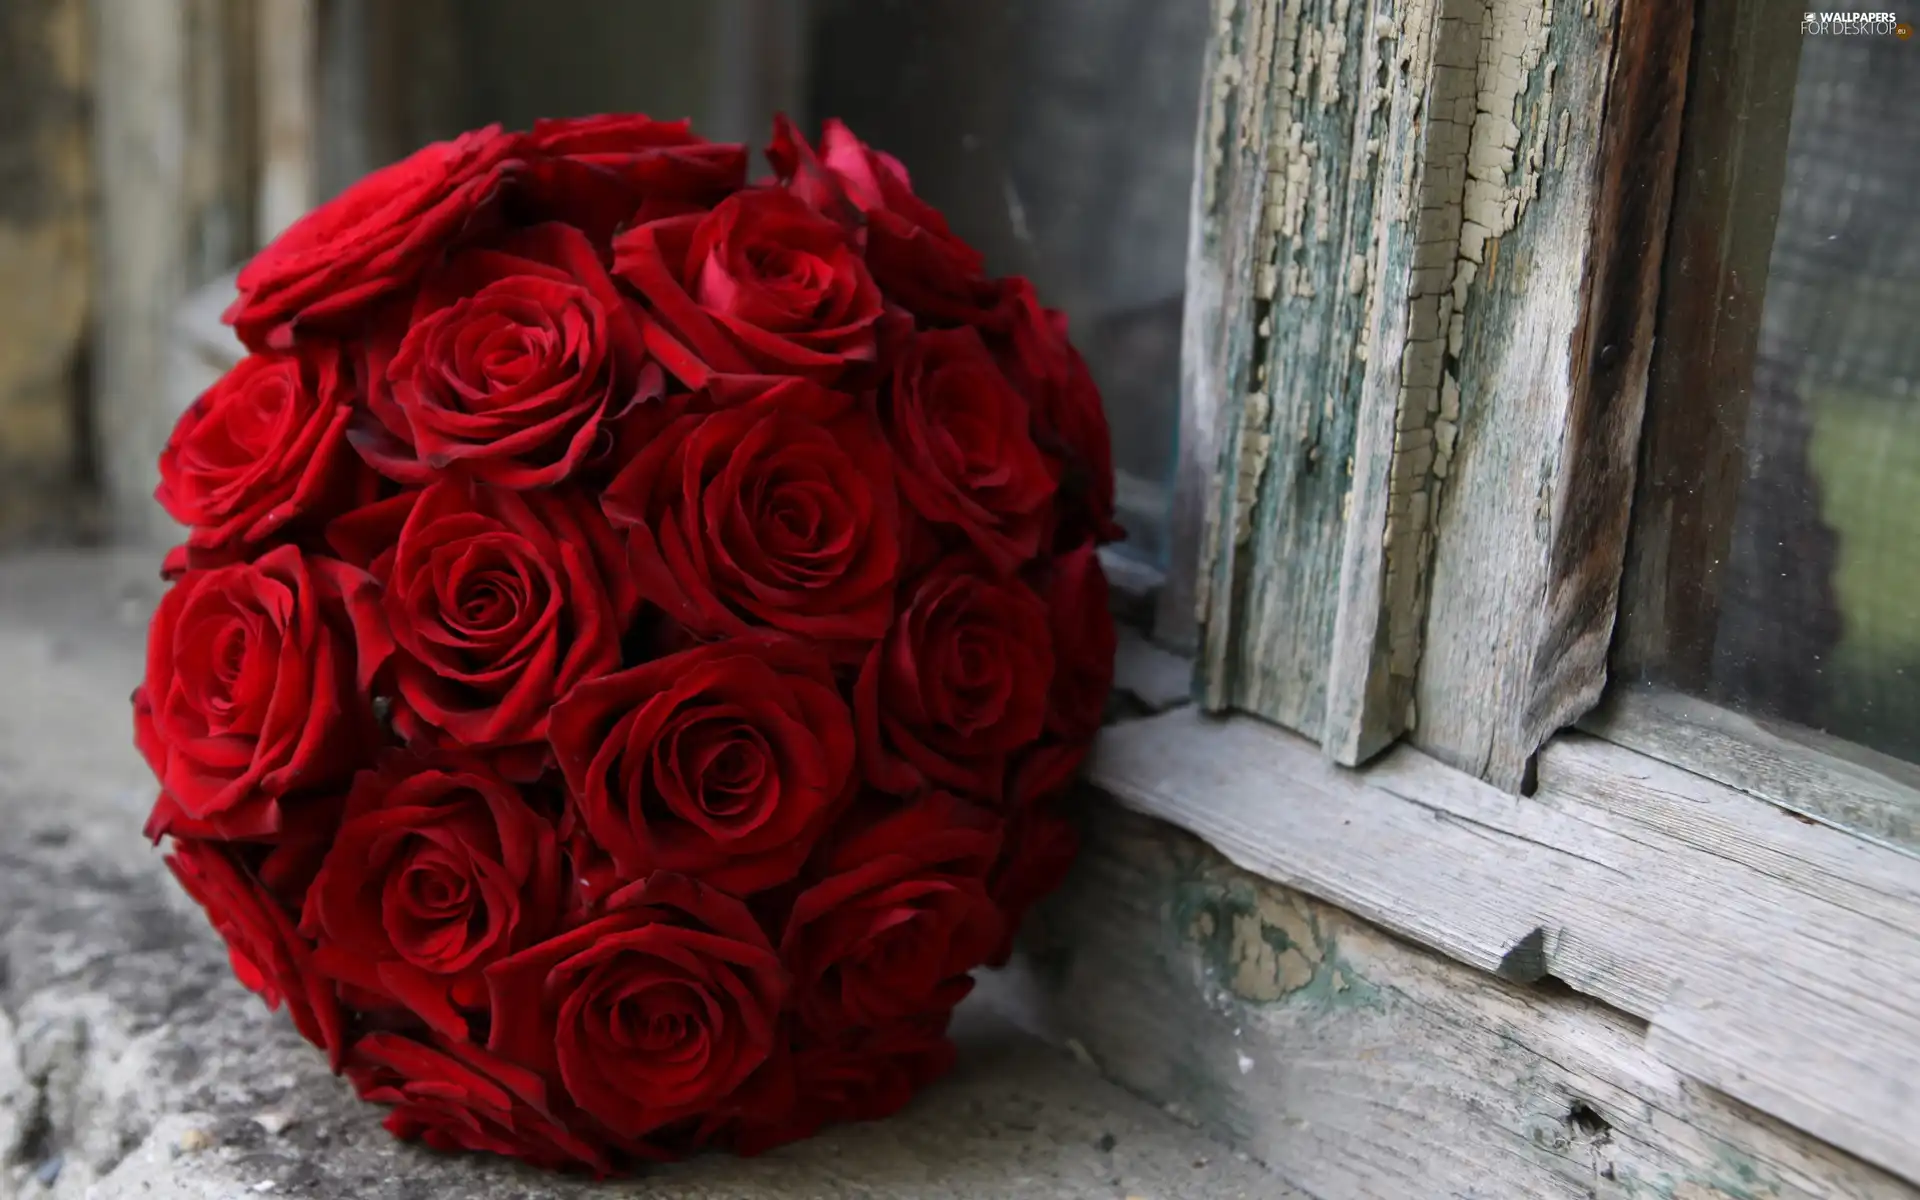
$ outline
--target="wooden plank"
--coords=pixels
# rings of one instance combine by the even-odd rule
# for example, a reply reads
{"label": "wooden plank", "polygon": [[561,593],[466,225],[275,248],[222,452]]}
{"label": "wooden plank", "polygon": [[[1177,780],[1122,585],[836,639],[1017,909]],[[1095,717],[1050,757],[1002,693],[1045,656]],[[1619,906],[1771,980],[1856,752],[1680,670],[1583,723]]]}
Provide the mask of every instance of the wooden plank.
{"label": "wooden plank", "polygon": [[1561,455],[1553,492],[1545,594],[1513,752],[1523,757],[1598,703],[1604,684],[1626,542],[1671,204],[1693,30],[1693,0],[1627,0],[1619,17],[1596,171],[1595,199],[1579,323],[1574,332],[1572,393],[1560,435]]}
{"label": "wooden plank", "polygon": [[[1344,758],[1376,748],[1396,733],[1405,707],[1370,692],[1370,675],[1387,666],[1391,635],[1380,616],[1386,542],[1385,461],[1356,459],[1359,423],[1370,418],[1392,447],[1404,389],[1402,345],[1431,335],[1441,289],[1423,290],[1418,246],[1450,219],[1443,196],[1465,186],[1450,157],[1466,140],[1450,106],[1428,107],[1472,53],[1467,0],[1394,5],[1343,0],[1258,0],[1222,6],[1221,50],[1211,63],[1196,220],[1202,231],[1188,285],[1196,313],[1186,348],[1189,408],[1211,417],[1214,435],[1200,445],[1219,462],[1219,479],[1202,546],[1203,697],[1211,708],[1240,707],[1317,738],[1328,726],[1332,666],[1348,567],[1347,504],[1366,503],[1362,557],[1376,574],[1358,584],[1366,617],[1341,639],[1358,650],[1345,661],[1338,730]],[[1356,492],[1356,469],[1374,471]],[[1421,423],[1430,415],[1419,392]],[[1194,386],[1208,388],[1196,407]]]}
{"label": "wooden plank", "polygon": [[1621,630],[1614,647],[1614,668],[1630,675],[1653,673],[1682,688],[1697,689],[1708,683],[1722,572],[1728,557],[1735,508],[1746,469],[1744,434],[1774,231],[1783,189],[1788,134],[1802,37],[1794,22],[1741,0],[1696,0],[1699,25],[1664,273],[1632,533],[1622,585]]}
{"label": "wooden plank", "polygon": [[1912,1198],[1920,1190],[1691,1081],[1648,1046],[1643,1022],[1560,988],[1517,985],[1411,946],[1333,907],[1239,870],[1186,834],[1105,806],[1094,815],[1079,865],[1063,890],[1033,915],[1011,977],[983,978],[980,989],[1055,1040],[1071,1040],[1119,1081],[1246,1148],[1288,1181],[1323,1200],[1369,1200],[1418,1196],[1750,1198]]}
{"label": "wooden plank", "polygon": [[1579,791],[1583,811],[1605,811],[1714,856],[1763,873],[1897,927],[1909,920],[1920,901],[1920,867],[1911,856],[1886,849],[1843,829],[1808,833],[1804,824],[1757,804],[1734,790],[1707,783],[1684,767],[1653,762],[1627,748],[1582,738],[1551,748],[1543,786],[1553,791]]}
{"label": "wooden plank", "polygon": [[1483,11],[1477,3],[1450,3],[1407,22],[1396,40],[1399,60],[1433,62],[1431,85],[1418,93],[1391,92],[1380,146],[1388,161],[1399,164],[1367,261],[1369,299],[1358,352],[1369,363],[1359,390],[1335,622],[1330,650],[1323,746],[1331,759],[1351,766],[1370,758],[1410,727],[1432,547],[1432,516],[1444,484],[1459,413],[1444,385],[1443,352],[1453,302],[1451,272],[1437,268],[1458,259],[1474,108],[1471,97]]}
{"label": "wooden plank", "polygon": [[1637,0],[1570,10],[1533,0],[1438,0],[1401,6],[1260,0],[1221,6],[1196,194],[1185,425],[1207,418],[1215,434],[1197,449],[1220,473],[1201,554],[1202,698],[1210,709],[1243,708],[1321,741],[1337,762],[1362,762],[1407,729],[1440,758],[1515,790],[1538,743],[1598,699],[1624,541],[1691,30],[1690,2]]}
{"label": "wooden plank", "polygon": [[[1095,755],[1091,778],[1123,802],[1198,833],[1245,869],[1308,892],[1475,967],[1528,981],[1552,977],[1640,1018],[1724,1033],[1714,1044],[1715,1086],[1911,1180],[1920,1181],[1920,1092],[1920,865],[1912,857],[1795,820],[1718,784],[1607,743],[1569,736],[1543,754],[1536,798],[1514,797],[1406,747],[1361,772],[1341,771],[1297,737],[1247,719],[1208,721],[1187,709],[1110,730]],[[1770,1046],[1802,1063],[1797,1102],[1788,1103],[1752,1057]]]}
{"label": "wooden plank", "polygon": [[1595,734],[1663,761],[1695,772],[1777,806],[1913,852],[1920,852],[1920,767],[1832,737],[1785,723],[1750,717],[1681,693],[1645,687],[1617,690],[1581,726]]}
{"label": "wooden plank", "polygon": [[1494,4],[1483,32],[1476,120],[1444,372],[1459,387],[1460,429],[1435,527],[1431,590],[1418,683],[1416,743],[1442,760],[1515,791],[1539,742],[1599,698],[1631,491],[1633,446],[1639,424],[1690,34],[1691,5],[1680,0],[1624,0],[1584,7]]}
{"label": "wooden plank", "polygon": [[1187,482],[1175,486],[1192,493],[1192,471],[1206,482],[1193,598],[1202,701],[1217,709],[1229,703],[1234,640],[1229,631],[1233,602],[1231,586],[1240,545],[1236,522],[1228,520],[1240,482],[1242,459],[1254,450],[1241,444],[1262,434],[1241,430],[1244,399],[1254,385],[1256,267],[1264,248],[1270,175],[1266,163],[1277,123],[1286,128],[1269,101],[1280,6],[1268,0],[1243,5],[1237,0],[1214,0],[1215,27],[1200,95],[1203,110],[1194,187],[1194,215],[1187,281],[1191,315],[1183,317],[1183,433],[1196,449],[1182,452]]}

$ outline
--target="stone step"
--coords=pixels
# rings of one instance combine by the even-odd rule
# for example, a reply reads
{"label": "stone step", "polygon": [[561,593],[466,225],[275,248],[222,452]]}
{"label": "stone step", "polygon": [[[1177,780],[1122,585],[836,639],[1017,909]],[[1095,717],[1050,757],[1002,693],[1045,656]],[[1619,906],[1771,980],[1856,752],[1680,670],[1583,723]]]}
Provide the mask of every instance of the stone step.
{"label": "stone step", "polygon": [[669,1200],[1015,1200],[1201,1200],[1294,1196],[1264,1169],[1102,1079],[1068,1055],[1021,1033],[979,1005],[965,1006],[956,1026],[962,1066],[894,1120],[840,1129],[754,1161],[711,1156],[610,1186],[556,1179],[493,1160],[450,1157],[395,1143],[286,1022],[234,982],[214,934],[169,879],[139,830],[154,784],[131,746],[128,696],[140,672],[145,621],[160,593],[152,552],[39,555],[0,562],[0,1200],[46,1197],[159,1200],[269,1195],[383,1200],[630,1195]]}

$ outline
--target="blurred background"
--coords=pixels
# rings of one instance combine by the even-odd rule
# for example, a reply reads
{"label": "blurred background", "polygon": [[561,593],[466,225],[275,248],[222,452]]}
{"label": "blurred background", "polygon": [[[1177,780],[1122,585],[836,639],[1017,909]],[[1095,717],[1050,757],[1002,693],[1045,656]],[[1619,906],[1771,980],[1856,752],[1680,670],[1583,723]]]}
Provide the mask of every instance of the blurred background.
{"label": "blurred background", "polygon": [[709,137],[763,144],[774,111],[787,111],[811,131],[828,115],[905,160],[919,187],[1000,272],[1032,275],[1048,302],[1065,309],[1113,412],[1130,551],[1157,560],[1177,411],[1178,351],[1188,195],[1207,7],[1203,0],[277,0],[3,0],[0,4],[0,548],[106,540],[170,541],[174,533],[152,499],[156,456],[177,413],[229,362],[234,349],[217,323],[232,270],[294,217],[365,172],[427,143],[491,121],[524,128],[536,117],[624,110],[691,119]]}

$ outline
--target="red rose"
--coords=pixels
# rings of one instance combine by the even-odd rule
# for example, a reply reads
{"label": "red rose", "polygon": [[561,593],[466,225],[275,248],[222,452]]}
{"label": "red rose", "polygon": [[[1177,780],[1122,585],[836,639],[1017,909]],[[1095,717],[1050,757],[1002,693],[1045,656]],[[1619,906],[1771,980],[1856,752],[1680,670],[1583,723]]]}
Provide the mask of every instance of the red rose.
{"label": "red rose", "polygon": [[866,265],[887,296],[929,325],[978,325],[995,319],[997,295],[995,285],[985,276],[982,255],[952,233],[943,216],[913,192],[907,170],[897,159],[866,146],[841,121],[829,120],[823,125],[821,150],[818,158],[788,120],[780,117],[767,157],[786,187],[830,217],[847,205],[861,213],[866,227]]}
{"label": "red rose", "polygon": [[972,329],[957,329],[920,333],[901,355],[880,398],[879,415],[897,457],[900,492],[911,507],[927,521],[962,535],[1001,573],[1010,574],[1037,554],[1048,532],[1055,484],[1046,462],[1032,440],[1027,403],[1004,376]]}
{"label": "red rose", "polygon": [[[136,742],[181,815],[224,837],[249,838],[273,834],[280,826],[280,798],[297,788],[319,787],[345,779],[370,756],[377,738],[364,681],[378,657],[378,617],[372,579],[345,564],[282,545],[253,562],[188,573],[163,597],[149,629],[146,675],[134,698]],[[356,626],[366,637],[372,657],[356,662]]]}
{"label": "red rose", "polygon": [[625,885],[626,878],[615,865],[610,855],[592,838],[580,816],[578,804],[569,803],[564,808],[559,824],[564,860],[566,889],[563,922],[567,925],[579,924],[600,914],[607,899]]}
{"label": "red rose", "polygon": [[917,1092],[951,1071],[958,1053],[946,1034],[951,1012],[940,1011],[869,1029],[852,1030],[812,1042],[793,1055],[791,1101],[777,1109],[754,1113],[740,1124],[733,1147],[742,1154],[755,1155],[813,1135],[823,1127],[837,1122],[880,1120],[900,1112]]}
{"label": "red rose", "polygon": [[420,1140],[437,1151],[480,1151],[518,1157],[544,1169],[580,1169],[604,1178],[612,1169],[607,1150],[570,1131],[549,1106],[545,1084],[538,1075],[494,1057],[471,1043],[455,1040],[418,1041],[393,1033],[372,1033],[357,1041],[344,1069],[363,1100],[393,1106],[383,1125],[400,1140]]}
{"label": "red rose", "polygon": [[798,642],[763,634],[695,648],[580,684],[554,710],[550,738],[587,831],[630,879],[661,869],[690,876],[743,897],[793,879],[826,824],[837,813],[855,776],[853,723],[823,654]]}
{"label": "red rose", "polygon": [[[268,894],[296,915],[305,902],[306,890],[315,876],[338,827],[346,797],[335,790],[301,793],[279,799],[277,828],[270,832],[234,843],[243,863]],[[156,844],[164,837],[188,840],[229,841],[218,822],[189,818],[172,797],[163,791],[151,810],[143,833]]]}
{"label": "red rose", "polygon": [[669,371],[691,388],[704,387],[713,374],[801,375],[832,384],[852,365],[874,361],[883,300],[843,229],[781,190],[755,187],[732,195],[709,213],[668,217],[635,226],[614,240],[615,271],[642,294],[658,324],[649,326],[649,345]]}
{"label": "red rose", "polygon": [[1080,841],[1077,827],[1062,815],[1063,802],[1091,746],[1091,737],[1073,742],[1043,742],[1022,753],[1009,773],[1006,836],[1001,857],[989,879],[989,891],[1007,923],[1003,941],[987,962],[994,967],[1004,966],[1011,956],[1016,932],[1032,906],[1058,888],[1077,855]]}
{"label": "red rose", "polygon": [[356,778],[340,828],[306,896],[301,931],[319,944],[314,960],[321,970],[360,993],[359,1007],[403,1004],[445,1037],[464,1039],[469,1031],[460,1010],[482,1009],[486,1002],[483,968],[545,936],[559,916],[562,883],[556,832],[511,786],[481,764],[449,756],[425,760],[398,752]]}
{"label": "red rose", "polygon": [[966,973],[983,962],[1000,942],[1003,923],[982,882],[1000,848],[1000,826],[991,816],[945,793],[933,793],[885,816],[833,848],[820,867],[824,878],[795,899],[782,940],[781,956],[795,976],[797,1014],[805,1029],[829,1037],[853,1028],[879,1025],[955,1005],[972,987]]}
{"label": "red rose", "polygon": [[373,468],[404,484],[430,483],[455,465],[502,487],[547,487],[568,476],[611,435],[603,428],[637,403],[658,396],[664,383],[658,367],[647,360],[637,309],[618,290],[586,236],[569,226],[549,223],[517,231],[489,245],[465,250],[424,281],[399,346],[377,338],[369,352],[371,417],[356,424],[350,435],[355,447]]}
{"label": "red rose", "polygon": [[708,210],[747,183],[747,151],[743,145],[711,142],[693,133],[689,121],[659,121],[636,113],[537,120],[525,143],[529,162],[518,192],[539,219],[562,219],[587,231],[597,244],[607,242],[620,227],[688,212]]}
{"label": "red rose", "polygon": [[1009,768],[1005,812],[1016,813],[1023,808],[1057,798],[1065,794],[1074,782],[1091,748],[1092,738],[1073,741],[1044,739],[1019,754]]}
{"label": "red rose", "polygon": [[489,1050],[561,1082],[573,1103],[619,1138],[632,1139],[707,1110],[739,1087],[772,1052],[787,982],[778,958],[744,903],[681,876],[659,872],[611,899],[608,914],[489,968],[493,1020]]}
{"label": "red rose", "polygon": [[1016,934],[1031,907],[1058,888],[1078,854],[1079,830],[1049,804],[1028,804],[1008,820],[1004,851],[988,883],[989,893],[1005,920],[1003,938],[986,962],[995,968],[1004,966],[1012,954]]}
{"label": "red rose", "polygon": [[283,1002],[300,1035],[326,1051],[333,1066],[338,1069],[346,1044],[342,1014],[331,984],[311,968],[309,947],[299,936],[290,917],[231,856],[231,852],[218,844],[177,839],[166,863],[185,890],[204,910],[227,946],[232,969],[241,983],[264,999],[270,1009],[278,1009]]}
{"label": "red rose", "polygon": [[570,488],[520,493],[456,478],[336,522],[329,536],[350,549],[359,523],[378,524],[406,511],[396,542],[370,568],[383,587],[382,607],[393,642],[394,725],[410,741],[482,750],[514,779],[532,779],[549,758],[546,742],[549,713],[556,700],[581,681],[618,668],[622,635],[637,605],[614,533],[588,495]]}
{"label": "red rose", "polygon": [[1064,546],[1091,536],[1104,543],[1124,537],[1124,531],[1114,523],[1114,473],[1110,432],[1100,395],[1083,359],[1067,339],[1065,315],[1042,307],[1030,282],[1018,278],[1007,281],[1005,333],[994,340],[1003,367],[1030,401],[1034,438],[1059,466],[1061,510],[1060,533]]}
{"label": "red rose", "polygon": [[189,552],[243,553],[308,518],[323,517],[370,498],[366,472],[347,445],[345,435],[354,394],[339,354],[332,347],[316,346],[295,354],[264,353],[244,358],[182,414],[161,456],[157,499],[174,519],[190,527]]}
{"label": "red rose", "polygon": [[345,333],[371,304],[409,285],[471,225],[496,196],[519,147],[518,139],[494,126],[433,145],[369,175],[294,223],[242,269],[237,278],[239,296],[223,316],[250,349],[288,348],[297,328]]}
{"label": "red rose", "polygon": [[958,556],[940,563],[918,581],[888,636],[869,653],[855,689],[855,709],[867,778],[878,789],[907,796],[926,786],[946,787],[985,801],[998,799],[1008,754],[1037,739],[1043,727],[1054,668],[1048,607],[1018,580],[994,581],[976,560]]}
{"label": "red rose", "polygon": [[1112,684],[1117,637],[1110,607],[1108,583],[1094,545],[1088,543],[1053,560],[1045,596],[1051,612],[1055,669],[1047,718],[1048,731],[1066,739],[1089,739],[1101,727]]}
{"label": "red rose", "polygon": [[799,380],[786,380],[751,402],[717,412],[684,416],[664,428],[609,486],[602,502],[613,523],[627,530],[632,568],[642,595],[690,630],[705,636],[738,635],[758,626],[846,645],[854,655],[885,631],[890,620],[900,552],[896,495],[890,459],[869,412],[854,399]]}

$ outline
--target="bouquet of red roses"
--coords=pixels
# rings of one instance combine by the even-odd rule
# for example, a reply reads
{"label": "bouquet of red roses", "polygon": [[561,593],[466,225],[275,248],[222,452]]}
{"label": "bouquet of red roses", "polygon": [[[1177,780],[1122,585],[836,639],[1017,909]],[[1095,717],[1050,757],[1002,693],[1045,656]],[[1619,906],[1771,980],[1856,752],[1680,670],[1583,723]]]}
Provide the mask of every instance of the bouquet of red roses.
{"label": "bouquet of red roses", "polygon": [[749,186],[746,152],[640,116],[605,116],[470,133],[376,173],[297,223],[244,269],[228,319],[251,353],[184,414],[162,457],[159,501],[192,532],[171,556],[135,706],[137,742],[163,785],[147,829],[229,945],[234,972],[331,1057],[399,1136],[602,1173],[715,1145],[752,1153],[840,1121],[887,1115],[952,1062],[945,1026],[975,967],[1004,960],[1021,913],[1063,873],[1076,843],[1057,806],[1101,719],[1115,642],[1096,545],[1115,537],[1107,424],[1086,368],[1026,279],[996,279],[913,190],[901,165],[830,121],[817,151],[782,120],[768,153],[776,178]]}

